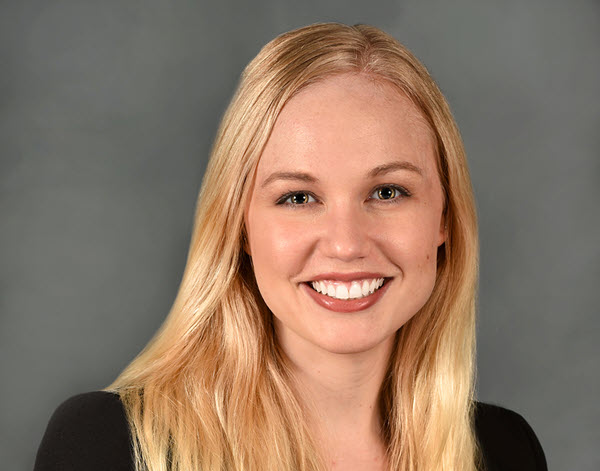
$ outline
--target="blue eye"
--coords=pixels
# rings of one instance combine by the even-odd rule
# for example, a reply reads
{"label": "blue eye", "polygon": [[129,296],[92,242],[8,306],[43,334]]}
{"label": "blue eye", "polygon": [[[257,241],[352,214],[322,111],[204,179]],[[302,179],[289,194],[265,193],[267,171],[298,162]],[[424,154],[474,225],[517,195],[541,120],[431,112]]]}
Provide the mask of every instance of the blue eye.
{"label": "blue eye", "polygon": [[316,202],[316,200],[313,196],[308,193],[304,192],[291,192],[282,196],[277,202],[277,204],[301,205],[304,205],[309,203]]}
{"label": "blue eye", "polygon": [[377,188],[371,193],[370,197],[377,200],[384,201],[392,201],[397,200],[403,197],[410,196],[409,192],[405,189],[401,187],[394,185],[385,185]]}

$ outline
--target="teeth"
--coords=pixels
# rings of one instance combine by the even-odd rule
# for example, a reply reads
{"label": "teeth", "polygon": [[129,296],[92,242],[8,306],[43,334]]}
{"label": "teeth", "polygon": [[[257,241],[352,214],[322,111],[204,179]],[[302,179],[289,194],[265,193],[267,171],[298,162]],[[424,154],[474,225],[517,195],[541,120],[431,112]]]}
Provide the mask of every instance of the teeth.
{"label": "teeth", "polygon": [[351,288],[349,292],[349,297],[352,298],[357,298],[362,297],[362,289],[360,284],[358,283],[352,283]]}
{"label": "teeth", "polygon": [[336,298],[345,300],[349,298],[349,293],[347,287],[343,285],[338,285],[336,289],[335,296]]}
{"label": "teeth", "polygon": [[311,283],[311,286],[318,292],[331,297],[344,300],[361,298],[372,294],[384,284],[384,278],[358,281],[352,281],[351,283],[347,283],[335,281],[315,281]]}

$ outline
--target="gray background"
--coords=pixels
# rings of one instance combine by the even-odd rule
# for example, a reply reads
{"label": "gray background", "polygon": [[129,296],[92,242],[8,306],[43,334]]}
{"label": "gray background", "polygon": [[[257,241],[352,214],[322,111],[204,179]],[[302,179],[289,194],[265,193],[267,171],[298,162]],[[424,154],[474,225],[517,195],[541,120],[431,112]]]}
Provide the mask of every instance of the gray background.
{"label": "gray background", "polygon": [[430,1],[364,2],[220,1],[25,0],[0,2],[0,461],[4,469],[29,470],[51,412],[69,395],[105,387],[147,342],[170,308],[183,270],[197,193],[214,133],[244,65],[277,33],[316,21],[366,22],[383,28],[411,48],[426,64],[448,98],[464,136],[478,202],[482,247],[478,368],[479,399],[501,404],[522,413],[541,439],[551,470],[600,470],[599,346],[599,158],[600,4],[595,1]]}

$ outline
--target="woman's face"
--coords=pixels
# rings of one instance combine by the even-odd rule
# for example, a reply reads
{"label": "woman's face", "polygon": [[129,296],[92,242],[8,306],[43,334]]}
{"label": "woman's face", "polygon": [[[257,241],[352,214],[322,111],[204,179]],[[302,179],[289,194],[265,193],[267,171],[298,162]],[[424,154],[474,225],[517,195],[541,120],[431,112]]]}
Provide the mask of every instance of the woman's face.
{"label": "woman's face", "polygon": [[310,85],[290,100],[282,110],[258,164],[254,185],[245,215],[249,252],[260,292],[273,314],[277,337],[284,350],[314,348],[337,353],[359,353],[391,343],[394,335],[427,301],[435,284],[437,248],[444,242],[443,195],[438,175],[432,134],[417,108],[391,85],[373,82],[362,75],[341,75]]}

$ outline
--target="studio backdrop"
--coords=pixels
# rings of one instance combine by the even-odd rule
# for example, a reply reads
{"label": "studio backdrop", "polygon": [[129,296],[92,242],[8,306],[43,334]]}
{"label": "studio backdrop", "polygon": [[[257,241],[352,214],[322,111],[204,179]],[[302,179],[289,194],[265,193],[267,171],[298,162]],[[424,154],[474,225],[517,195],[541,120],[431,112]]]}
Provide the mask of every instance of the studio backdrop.
{"label": "studio backdrop", "polygon": [[196,199],[216,128],[244,67],[261,46],[281,32],[319,21],[374,24],[396,37],[424,62],[448,99],[464,138],[477,200],[481,241],[480,294],[478,312],[478,399],[511,408],[526,417],[543,444],[550,470],[600,470],[599,344],[600,310],[600,136],[600,3],[594,0],[462,1],[256,1],[11,0],[0,2],[0,459],[3,469],[30,470],[51,412],[70,395],[106,387],[149,340],[168,313],[183,272]]}

